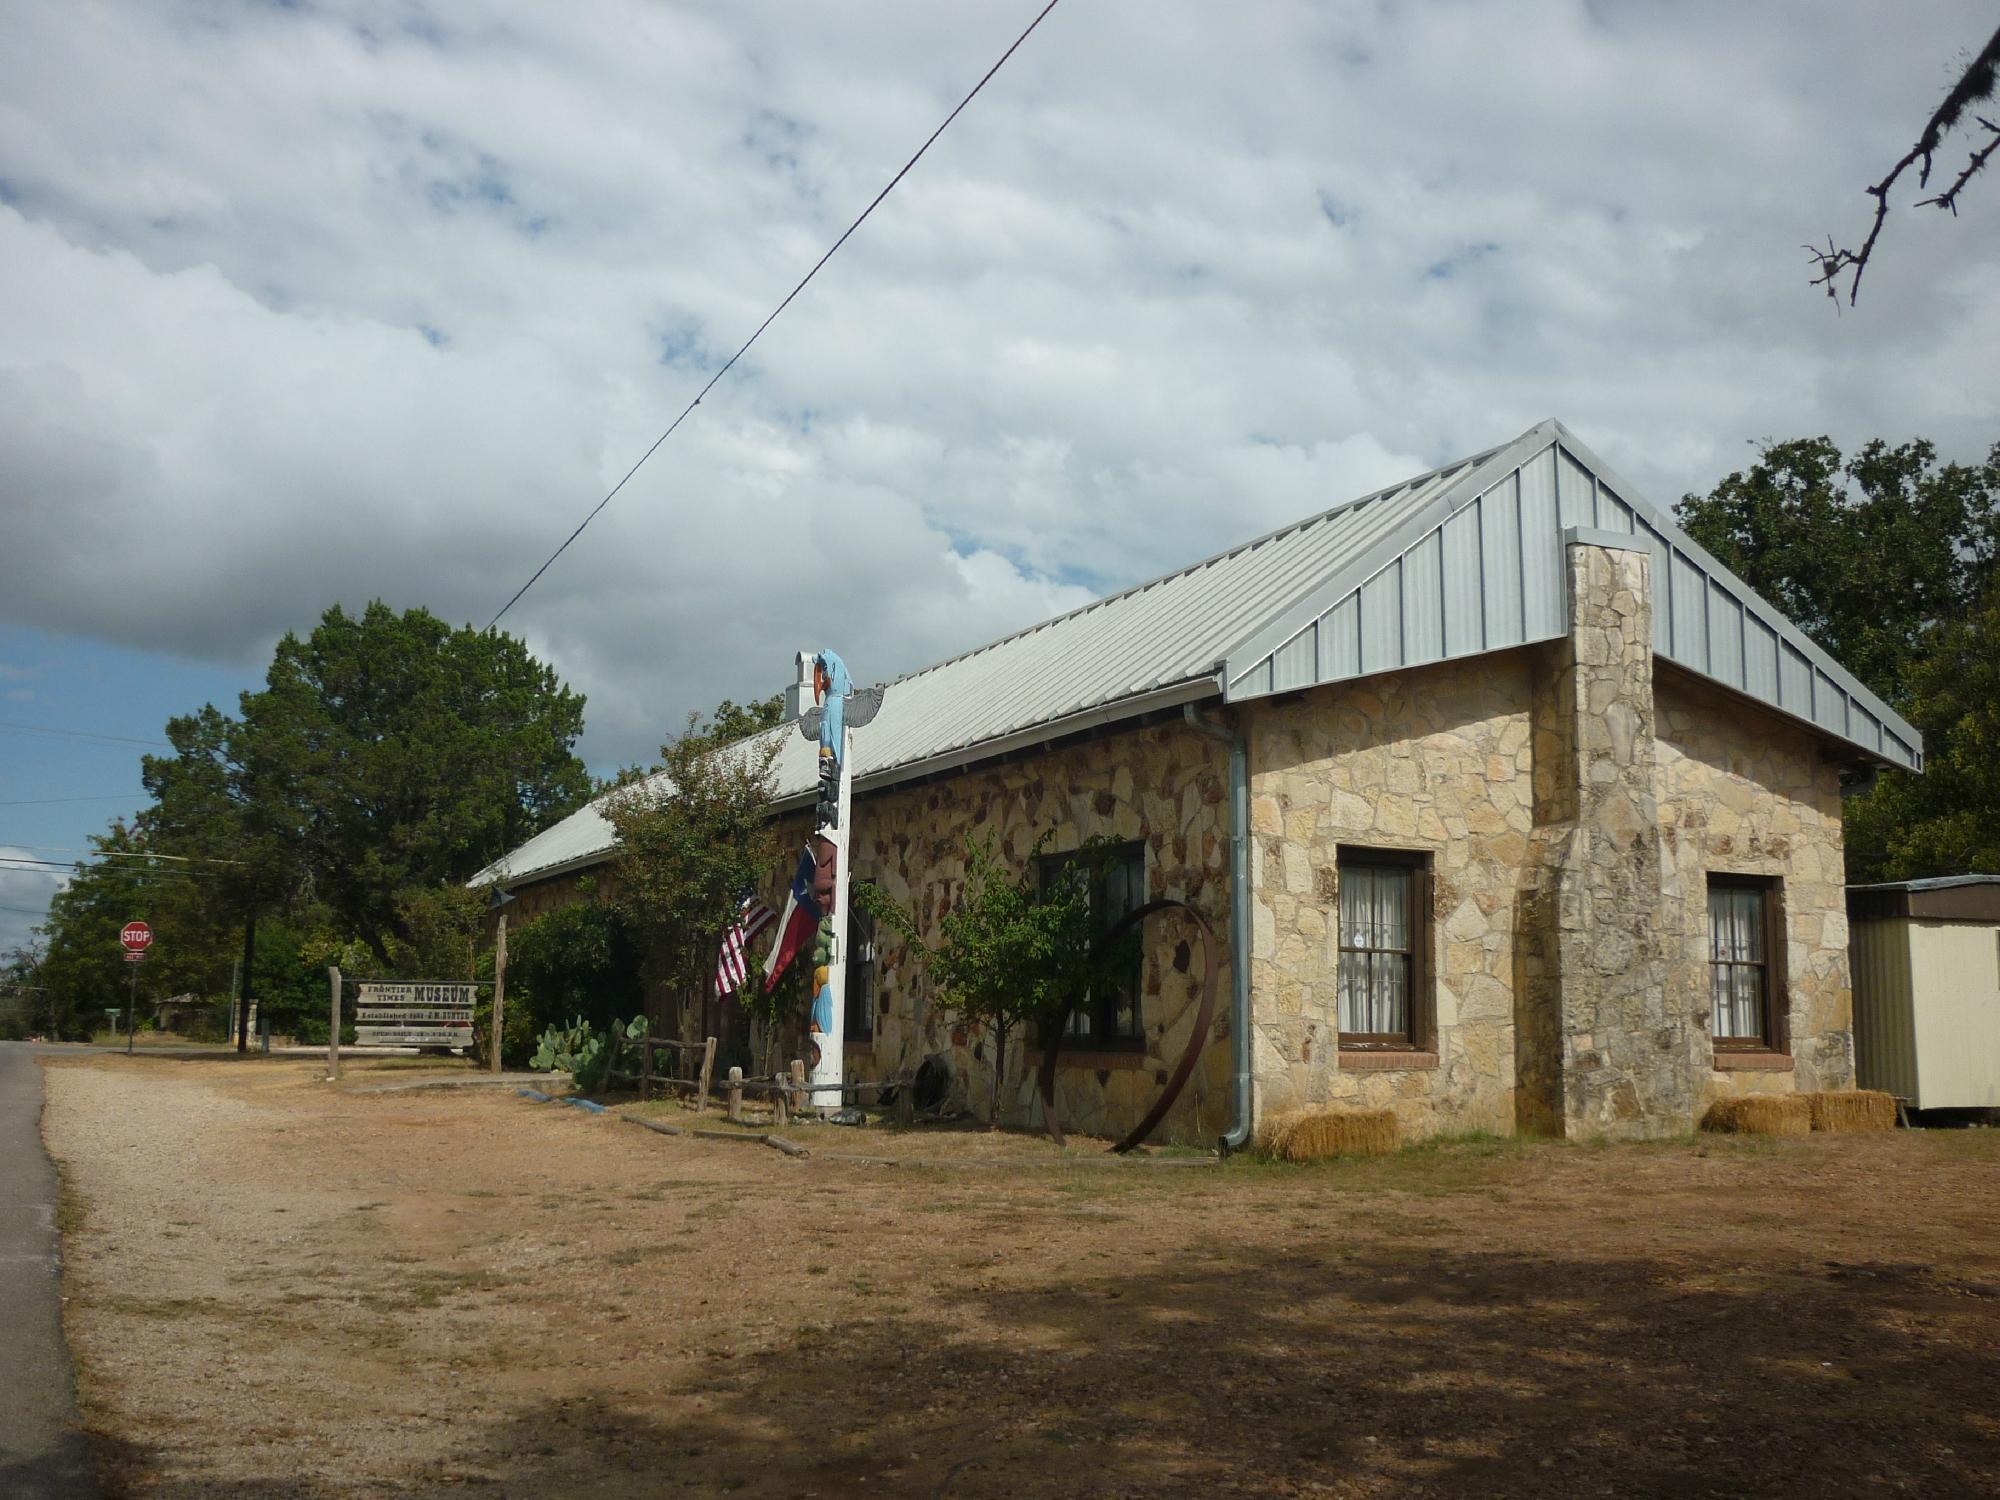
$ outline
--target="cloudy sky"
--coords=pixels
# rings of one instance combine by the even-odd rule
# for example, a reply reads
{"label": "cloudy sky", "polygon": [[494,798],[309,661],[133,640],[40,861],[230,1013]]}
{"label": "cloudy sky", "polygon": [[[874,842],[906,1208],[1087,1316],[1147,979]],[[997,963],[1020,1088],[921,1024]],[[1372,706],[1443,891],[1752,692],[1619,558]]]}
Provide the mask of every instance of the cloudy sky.
{"label": "cloudy sky", "polygon": [[[1829,3],[1215,4],[1066,0],[803,297],[508,619],[590,702],[585,754],[598,770],[645,757],[690,708],[776,689],[798,645],[837,644],[862,680],[885,678],[1558,415],[1660,503],[1714,483],[1770,436],[1928,437],[1965,458],[2000,438],[2000,180],[1980,184],[1961,218],[1895,216],[1855,309],[1838,315],[1808,284],[1802,243],[1864,230],[1862,186],[1881,175],[1994,20],[1986,0]],[[677,4],[10,0],[0,21],[0,844],[56,857],[136,799],[138,745],[20,733],[23,724],[146,740],[166,717],[252,684],[279,634],[375,597],[483,625],[1025,25],[1035,1]],[[46,877],[0,867],[0,947],[47,899]]]}

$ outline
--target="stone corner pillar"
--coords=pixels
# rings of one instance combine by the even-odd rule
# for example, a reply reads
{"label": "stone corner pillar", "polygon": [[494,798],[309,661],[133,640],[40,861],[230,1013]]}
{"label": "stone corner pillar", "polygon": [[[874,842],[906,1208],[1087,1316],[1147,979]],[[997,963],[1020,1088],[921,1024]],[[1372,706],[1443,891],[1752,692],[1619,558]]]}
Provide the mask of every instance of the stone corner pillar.
{"label": "stone corner pillar", "polygon": [[1519,1058],[1522,1126],[1567,1135],[1656,1136],[1690,1129],[1699,1086],[1683,984],[1674,968],[1659,832],[1653,686],[1651,557],[1644,541],[1614,533],[1570,530],[1564,548],[1569,631],[1555,643],[1537,675],[1534,711],[1535,823],[1524,911]]}

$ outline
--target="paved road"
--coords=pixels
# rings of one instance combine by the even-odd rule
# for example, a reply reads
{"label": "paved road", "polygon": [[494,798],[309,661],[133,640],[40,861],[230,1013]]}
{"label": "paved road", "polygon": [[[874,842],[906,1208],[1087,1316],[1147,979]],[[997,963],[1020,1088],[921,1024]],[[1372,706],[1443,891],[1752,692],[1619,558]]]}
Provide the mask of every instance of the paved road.
{"label": "paved road", "polygon": [[0,1494],[14,1500],[97,1496],[75,1407],[73,1374],[60,1323],[60,1248],[56,1225],[56,1179],[39,1134],[43,1073],[31,1054],[39,1049],[23,1043],[0,1043]]}

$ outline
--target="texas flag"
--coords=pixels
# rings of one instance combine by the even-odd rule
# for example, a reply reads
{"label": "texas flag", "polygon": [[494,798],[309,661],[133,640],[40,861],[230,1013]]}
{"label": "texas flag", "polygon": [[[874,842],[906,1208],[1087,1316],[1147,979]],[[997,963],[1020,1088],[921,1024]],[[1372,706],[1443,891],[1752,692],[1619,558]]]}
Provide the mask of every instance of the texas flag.
{"label": "texas flag", "polygon": [[833,841],[819,834],[806,846],[797,865],[785,905],[779,919],[777,937],[766,964],[765,991],[773,989],[789,962],[801,948],[808,948],[819,925],[832,908],[832,877],[838,855]]}

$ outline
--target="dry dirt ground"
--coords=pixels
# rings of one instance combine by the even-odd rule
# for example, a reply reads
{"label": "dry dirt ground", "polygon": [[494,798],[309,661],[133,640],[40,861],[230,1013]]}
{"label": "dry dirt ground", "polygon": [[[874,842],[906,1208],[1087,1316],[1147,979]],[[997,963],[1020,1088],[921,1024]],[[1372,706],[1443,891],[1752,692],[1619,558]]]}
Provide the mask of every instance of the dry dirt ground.
{"label": "dry dirt ground", "polygon": [[[1993,1494],[2000,1491],[2000,1130],[1604,1147],[1476,1141],[1318,1167],[1097,1165],[1021,1137],[816,1130],[805,1161],[754,1145],[670,1137],[504,1092],[359,1093],[395,1073],[362,1071],[330,1089],[310,1062],[96,1058],[52,1062],[44,1131],[65,1175],[68,1326],[110,1493],[143,1496],[641,1496],[738,1492],[784,1496]],[[835,1149],[935,1159],[914,1169],[832,1159]]]}

